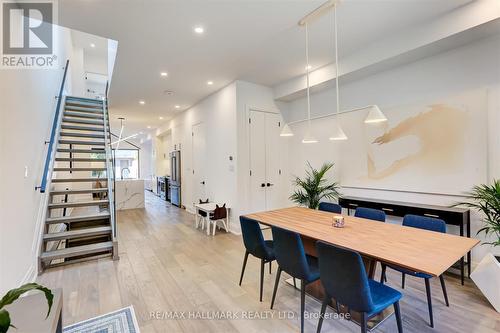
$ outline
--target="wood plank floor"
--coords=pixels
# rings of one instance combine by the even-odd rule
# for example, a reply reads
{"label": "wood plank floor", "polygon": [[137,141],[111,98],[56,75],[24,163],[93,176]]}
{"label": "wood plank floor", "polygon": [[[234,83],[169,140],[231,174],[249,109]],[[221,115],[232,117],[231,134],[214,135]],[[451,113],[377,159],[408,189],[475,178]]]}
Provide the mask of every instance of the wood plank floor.
{"label": "wood plank floor", "polygon": [[[183,210],[170,206],[146,191],[146,208],[118,212],[119,261],[104,259],[50,269],[39,277],[38,282],[53,288],[63,288],[63,325],[67,325],[112,311],[133,304],[142,332],[299,332],[300,293],[284,282],[288,276],[283,273],[274,312],[269,310],[269,306],[276,269],[274,264],[273,274],[265,273],[263,303],[258,302],[260,262],[250,256],[242,286],[237,286],[244,252],[241,237],[221,231],[213,237],[193,228],[193,216]],[[495,312],[471,281],[467,281],[465,286],[460,286],[458,276],[446,275],[450,304],[449,308],[445,306],[438,278],[432,281],[435,329],[428,327],[428,314],[423,280],[407,277],[401,308],[405,332],[500,332],[500,315]],[[348,320],[329,319],[324,322],[322,332],[359,332],[359,327]],[[238,318],[220,320],[169,318],[164,315],[174,312],[195,316],[216,311],[228,313]],[[397,332],[395,318],[391,316],[373,332]],[[312,298],[306,297],[306,309],[312,317],[320,312],[320,303]],[[388,284],[400,290],[400,274],[388,271]],[[306,319],[305,332],[316,332],[317,318]]]}

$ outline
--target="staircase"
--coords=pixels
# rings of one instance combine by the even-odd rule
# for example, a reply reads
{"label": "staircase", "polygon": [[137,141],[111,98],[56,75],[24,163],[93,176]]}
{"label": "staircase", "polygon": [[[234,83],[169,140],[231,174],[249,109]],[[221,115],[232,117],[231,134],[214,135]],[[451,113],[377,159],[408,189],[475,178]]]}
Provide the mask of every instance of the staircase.
{"label": "staircase", "polygon": [[114,206],[114,176],[108,114],[106,100],[99,100],[67,96],[61,102],[64,106],[62,115],[55,119],[55,131],[53,152],[49,153],[54,157],[48,175],[49,180],[47,190],[49,196],[39,261],[41,270],[61,265],[107,257],[117,258],[116,224]]}

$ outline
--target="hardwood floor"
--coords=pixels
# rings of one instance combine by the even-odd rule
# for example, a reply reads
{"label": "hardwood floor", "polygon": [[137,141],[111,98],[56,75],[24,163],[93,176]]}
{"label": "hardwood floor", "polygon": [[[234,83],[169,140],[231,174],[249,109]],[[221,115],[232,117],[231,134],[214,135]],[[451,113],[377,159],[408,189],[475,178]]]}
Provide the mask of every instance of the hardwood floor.
{"label": "hardwood floor", "polygon": [[[238,286],[239,277],[244,251],[241,237],[221,231],[214,238],[194,228],[194,217],[183,210],[169,205],[146,191],[146,208],[118,212],[119,261],[107,259],[65,266],[48,270],[37,281],[51,288],[63,288],[63,325],[67,325],[118,309],[133,304],[142,332],[298,332],[299,328],[300,293],[284,282],[288,276],[282,273],[282,282],[278,290],[275,310],[271,311],[269,307],[277,264],[273,264],[273,274],[265,273],[263,303],[259,302],[259,278],[260,262],[254,258],[249,258],[242,286]],[[471,281],[467,280],[465,286],[461,286],[457,276],[447,275],[446,280],[450,302],[449,309],[445,305],[438,279],[432,279],[432,285],[435,329],[428,327],[428,314],[424,283],[421,279],[407,278],[401,304],[404,332],[500,332],[500,316],[480,293]],[[350,321],[335,319],[325,319],[322,332],[360,332],[359,327]],[[395,318],[391,316],[373,332],[397,332]],[[206,316],[215,311],[228,312],[239,318],[212,320],[199,318],[202,314]],[[320,312],[320,302],[306,296],[306,310],[313,316]],[[388,284],[400,290],[400,275],[389,269],[388,274]],[[306,319],[305,332],[316,332],[317,318]],[[196,319],[168,318],[175,310],[179,316],[196,316]]]}

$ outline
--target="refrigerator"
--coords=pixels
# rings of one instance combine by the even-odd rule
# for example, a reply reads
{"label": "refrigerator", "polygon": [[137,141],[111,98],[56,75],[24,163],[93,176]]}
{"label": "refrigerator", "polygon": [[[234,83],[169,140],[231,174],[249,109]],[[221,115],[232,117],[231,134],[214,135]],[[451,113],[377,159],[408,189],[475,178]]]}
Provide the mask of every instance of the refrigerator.
{"label": "refrigerator", "polygon": [[176,206],[181,207],[181,159],[180,154],[182,153],[178,150],[170,152],[171,173],[170,180],[170,200],[172,204]]}

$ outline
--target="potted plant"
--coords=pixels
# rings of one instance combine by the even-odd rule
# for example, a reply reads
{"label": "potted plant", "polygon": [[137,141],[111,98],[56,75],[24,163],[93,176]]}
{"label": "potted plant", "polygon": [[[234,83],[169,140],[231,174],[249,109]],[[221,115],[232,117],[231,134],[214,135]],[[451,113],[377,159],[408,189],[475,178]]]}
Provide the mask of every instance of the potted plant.
{"label": "potted plant", "polygon": [[48,310],[46,318],[49,316],[54,296],[51,291],[51,290],[38,284],[34,283],[29,283],[21,286],[21,287],[13,289],[7,292],[0,301],[0,333],[6,333],[10,327],[16,328],[11,322],[9,313],[4,307],[12,303],[25,293],[32,290],[38,290],[43,292],[47,301],[48,305]]}
{"label": "potted plant", "polygon": [[[482,228],[478,230],[477,234],[483,233],[487,238],[491,238],[491,241],[483,242],[483,245],[489,245],[495,247],[500,246],[500,180],[494,180],[491,185],[483,184],[474,187],[468,194],[470,201],[458,204],[463,205],[474,209],[482,213],[484,217],[482,221],[484,224]],[[481,261],[471,274],[471,278],[493,306],[497,312],[500,312],[500,257],[496,256],[489,252]]]}
{"label": "potted plant", "polygon": [[334,199],[339,197],[339,186],[337,182],[329,182],[325,177],[326,173],[335,165],[332,163],[324,163],[319,170],[313,168],[309,162],[307,164],[308,168],[305,178],[295,177],[293,183],[297,188],[290,197],[290,200],[302,206],[305,206],[312,209],[317,209],[321,200],[324,199]]}

